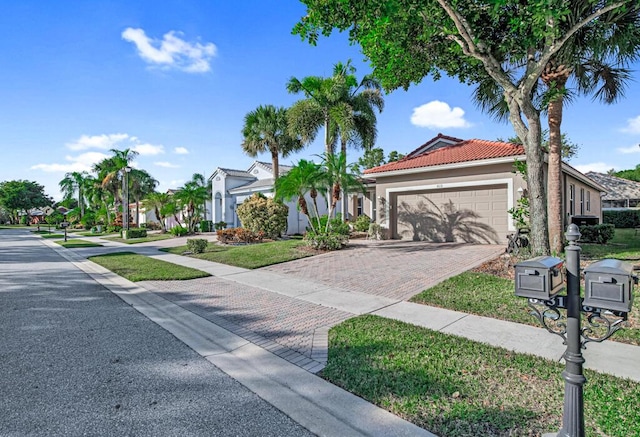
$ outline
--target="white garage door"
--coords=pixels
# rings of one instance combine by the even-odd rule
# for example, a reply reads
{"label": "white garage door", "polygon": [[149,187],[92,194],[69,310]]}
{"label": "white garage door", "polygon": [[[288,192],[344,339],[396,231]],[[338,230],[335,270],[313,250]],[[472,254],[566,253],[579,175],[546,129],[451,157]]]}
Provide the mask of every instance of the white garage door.
{"label": "white garage door", "polygon": [[404,239],[435,241],[462,241],[484,243],[504,243],[508,230],[508,195],[506,185],[487,186],[433,191],[398,193],[396,201],[396,217],[397,223],[396,232],[398,236]]}

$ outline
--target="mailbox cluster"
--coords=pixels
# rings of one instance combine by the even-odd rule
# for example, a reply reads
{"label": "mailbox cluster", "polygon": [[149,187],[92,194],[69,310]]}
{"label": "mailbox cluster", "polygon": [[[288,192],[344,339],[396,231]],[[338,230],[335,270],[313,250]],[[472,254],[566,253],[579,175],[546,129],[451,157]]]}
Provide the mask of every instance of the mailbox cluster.
{"label": "mailbox cluster", "polygon": [[[631,311],[633,300],[633,285],[639,281],[633,274],[633,265],[622,261],[613,259],[607,259],[594,263],[584,270],[585,282],[585,294],[583,305],[589,307],[626,313]],[[541,256],[518,263],[515,267],[515,296],[544,300],[549,300],[565,289],[563,263],[561,259],[549,256]]]}

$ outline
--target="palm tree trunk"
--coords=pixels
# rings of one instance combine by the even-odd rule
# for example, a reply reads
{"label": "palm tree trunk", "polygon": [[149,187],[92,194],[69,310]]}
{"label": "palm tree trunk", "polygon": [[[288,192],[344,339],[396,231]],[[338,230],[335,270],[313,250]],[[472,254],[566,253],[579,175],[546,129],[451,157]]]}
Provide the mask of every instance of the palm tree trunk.
{"label": "palm tree trunk", "polygon": [[277,148],[275,150],[271,148],[272,166],[274,183],[274,185],[277,180],[279,176],[279,154]]}
{"label": "palm tree trunk", "polygon": [[325,117],[324,130],[325,128],[325,152],[328,156],[333,154],[333,148],[331,144],[330,143],[330,134],[329,130],[330,126],[330,122],[328,114]]}

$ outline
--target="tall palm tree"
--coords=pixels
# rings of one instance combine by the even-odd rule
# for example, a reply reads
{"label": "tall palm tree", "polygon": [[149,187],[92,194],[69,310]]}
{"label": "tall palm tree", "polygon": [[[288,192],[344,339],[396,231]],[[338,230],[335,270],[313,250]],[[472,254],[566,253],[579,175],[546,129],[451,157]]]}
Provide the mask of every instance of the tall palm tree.
{"label": "tall palm tree", "polygon": [[66,173],[64,178],[60,181],[59,185],[62,191],[65,199],[72,198],[77,192],[78,205],[80,212],[80,220],[85,213],[85,195],[86,181],[89,176],[88,172],[82,171],[84,172],[72,172]]}
{"label": "tall palm tree", "polygon": [[243,140],[242,146],[243,150],[247,155],[255,157],[260,153],[268,152],[271,154],[273,175],[275,181],[279,176],[279,157],[280,153],[284,157],[295,151],[302,149],[303,145],[299,138],[290,134],[287,116],[287,111],[284,107],[277,108],[272,105],[261,105],[255,110],[248,113],[245,117],[244,126],[242,130]]}
{"label": "tall palm tree", "polygon": [[138,152],[128,149],[123,150],[111,149],[113,155],[95,164],[93,170],[97,173],[102,185],[113,197],[114,204],[118,202],[122,203],[124,216],[125,210],[125,206],[122,200],[122,184],[121,179],[123,170],[138,156]]}
{"label": "tall palm tree", "polygon": [[349,60],[346,64],[341,63],[335,64],[332,77],[307,76],[301,80],[294,77],[287,84],[287,91],[296,94],[302,92],[306,98],[295,103],[288,111],[289,128],[292,133],[299,136],[305,144],[312,142],[320,129],[324,129],[325,154],[333,154],[338,138],[340,138],[342,151],[346,153],[346,144],[361,145],[366,148],[372,147],[376,134],[376,122],[375,109],[382,110],[384,105],[380,83],[367,74],[359,83],[354,75],[355,69]]}
{"label": "tall palm tree", "polygon": [[147,171],[139,169],[132,169],[128,176],[129,192],[135,201],[136,205],[135,224],[139,226],[139,209],[140,201],[149,194],[154,192],[159,183],[159,182],[150,175]]}
{"label": "tall palm tree", "polygon": [[[324,181],[323,172],[321,166],[311,161],[304,160],[300,160],[292,169],[275,182],[275,199],[280,200],[289,200],[297,198],[298,209],[307,217],[312,230],[317,233],[320,225],[317,201],[318,191],[324,188]],[[309,194],[313,202],[313,209],[309,212],[309,207],[305,198],[305,194]]]}
{"label": "tall palm tree", "polygon": [[[335,211],[337,203],[342,197],[343,193],[358,191],[365,193],[364,187],[353,170],[353,166],[348,166],[346,158],[346,154],[341,152],[340,154],[326,154],[323,156],[322,167],[324,171],[323,178],[329,190],[328,200],[329,204],[329,216],[331,217]],[[342,217],[345,221],[347,211],[343,205]]]}

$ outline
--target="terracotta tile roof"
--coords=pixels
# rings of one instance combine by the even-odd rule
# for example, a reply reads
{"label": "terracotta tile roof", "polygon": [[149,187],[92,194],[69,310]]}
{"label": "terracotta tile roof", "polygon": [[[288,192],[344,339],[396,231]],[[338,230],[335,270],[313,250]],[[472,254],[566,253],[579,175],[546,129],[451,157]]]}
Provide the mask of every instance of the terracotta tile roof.
{"label": "terracotta tile roof", "polygon": [[522,145],[504,142],[470,139],[472,140],[464,140],[455,145],[444,147],[412,157],[408,156],[401,160],[365,170],[364,174],[368,174],[442,165],[504,157],[524,155],[525,153]]}
{"label": "terracotta tile roof", "polygon": [[443,133],[438,133],[438,135],[432,139],[421,145],[411,152],[406,155],[407,159],[416,156],[421,149],[431,144],[437,143],[440,140],[447,140],[455,143],[459,143],[465,140],[454,137],[441,134]]}

